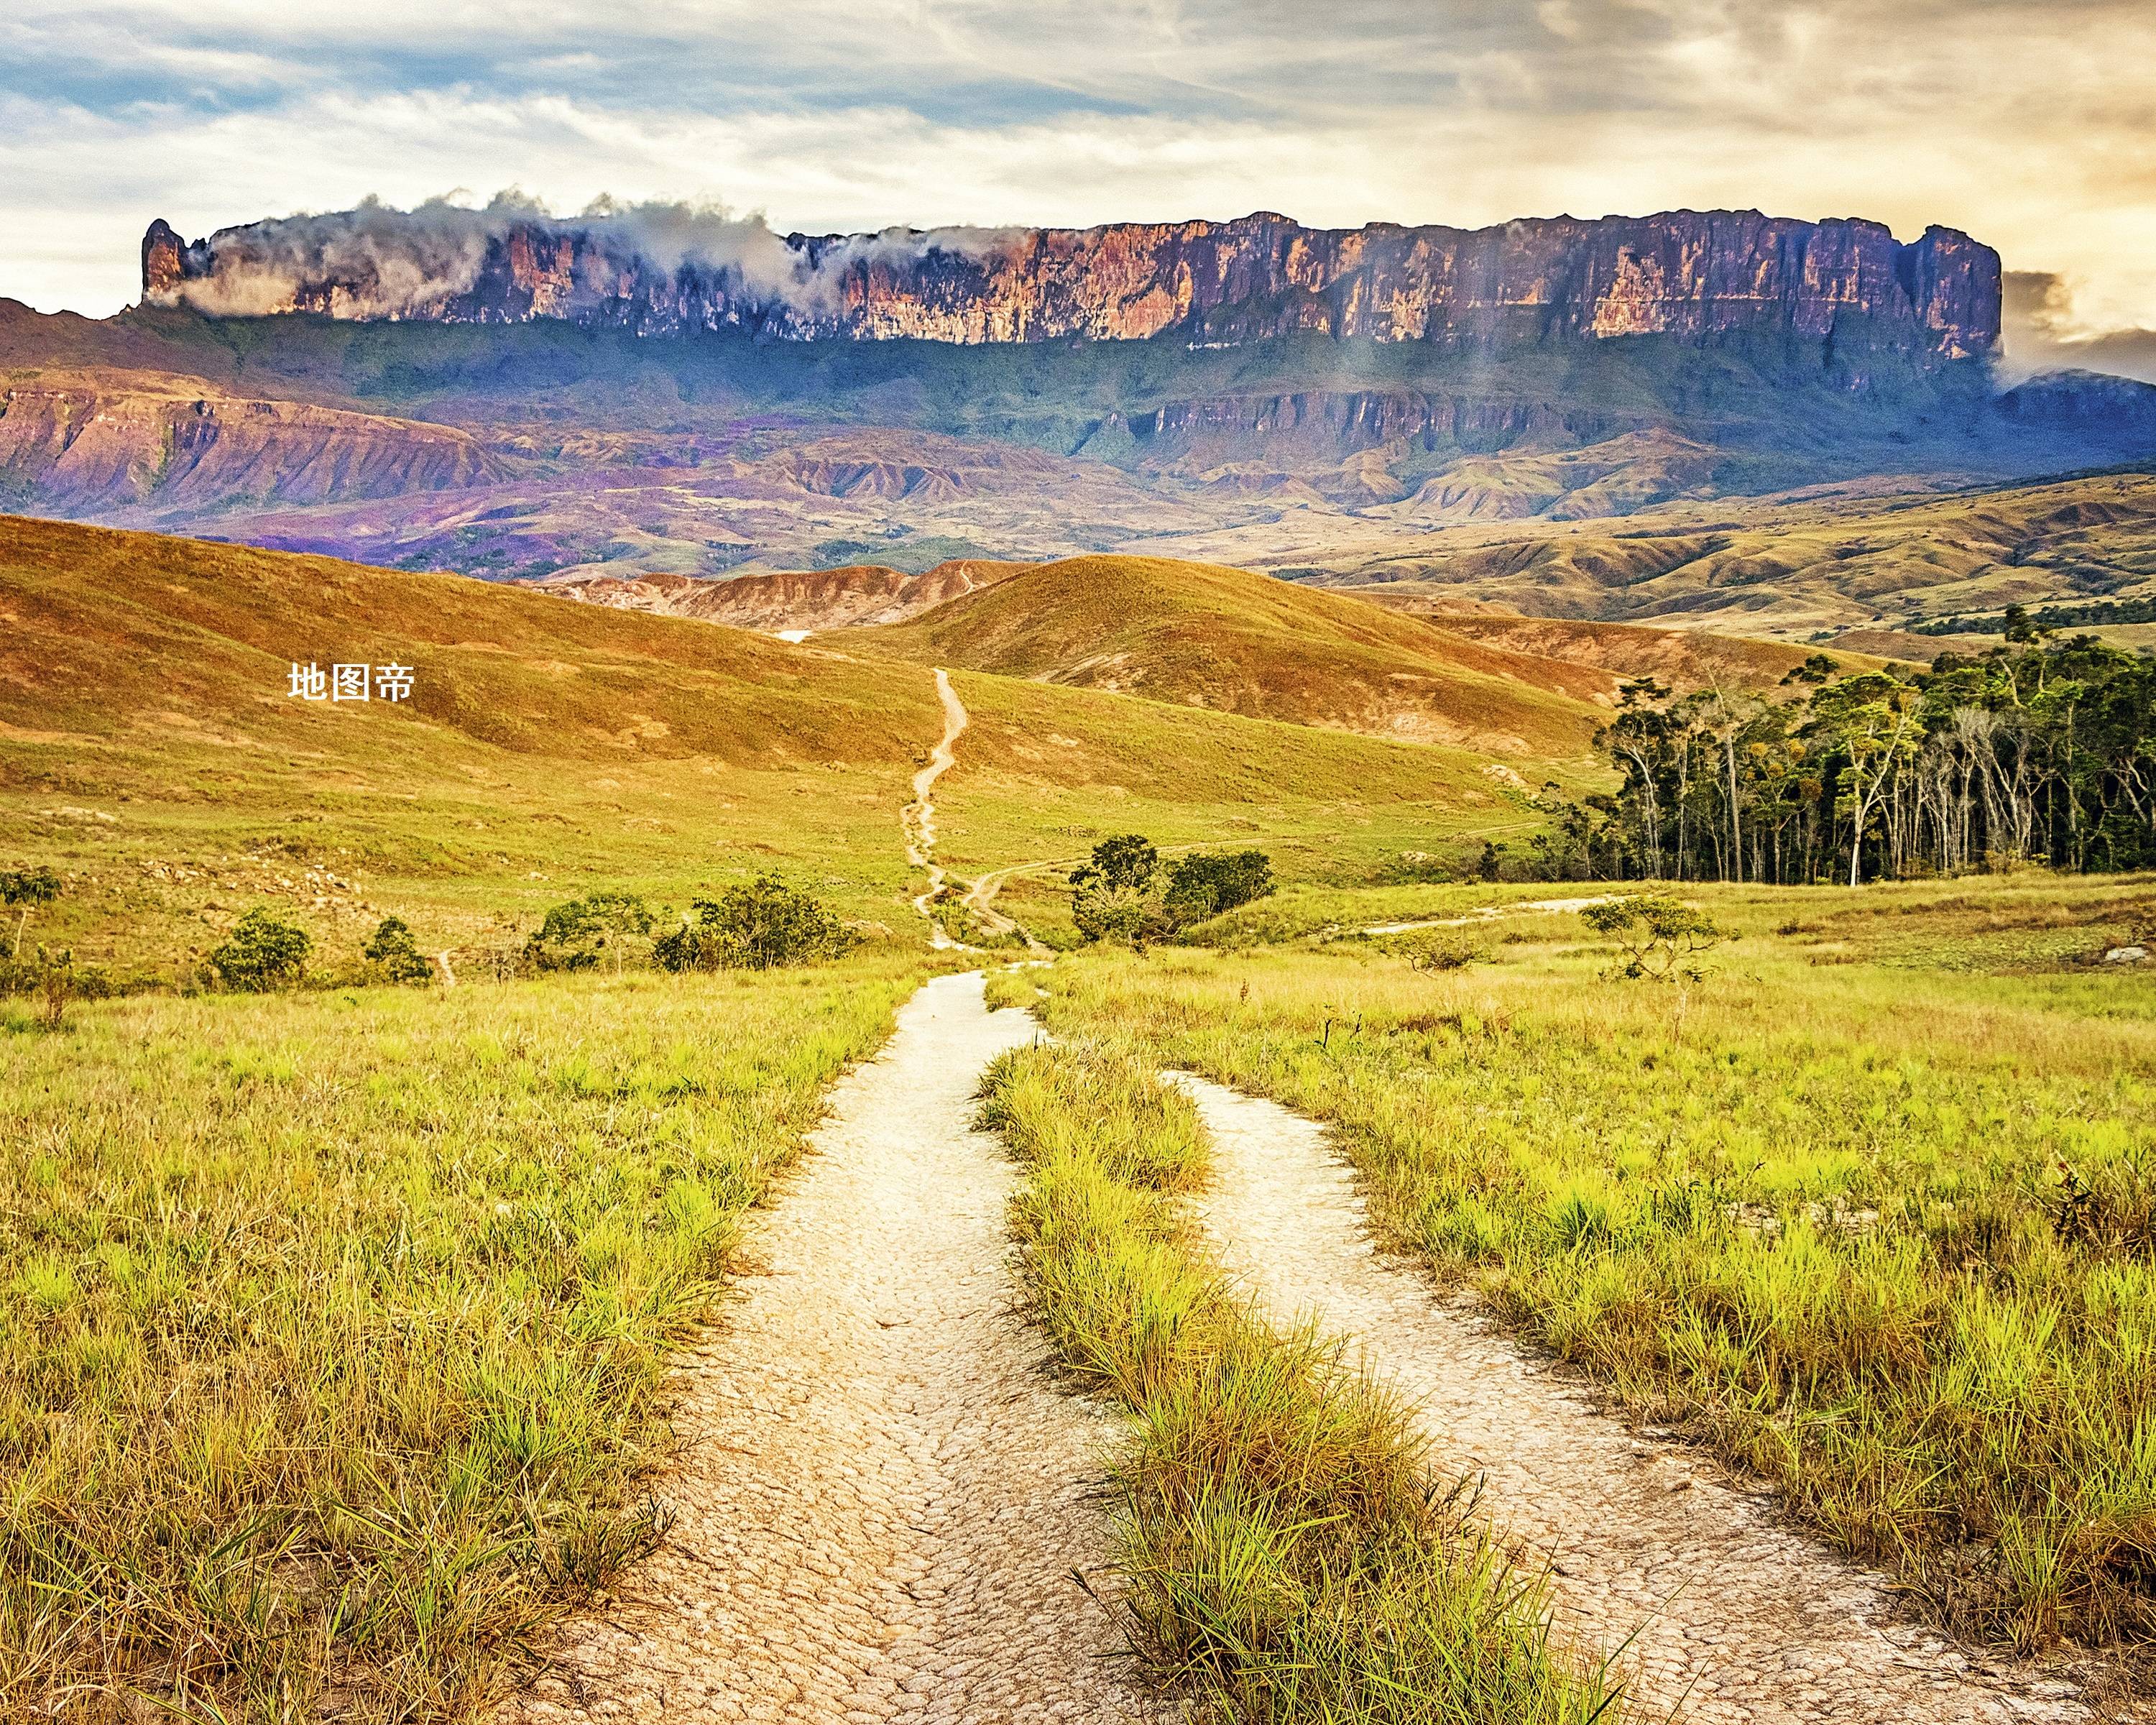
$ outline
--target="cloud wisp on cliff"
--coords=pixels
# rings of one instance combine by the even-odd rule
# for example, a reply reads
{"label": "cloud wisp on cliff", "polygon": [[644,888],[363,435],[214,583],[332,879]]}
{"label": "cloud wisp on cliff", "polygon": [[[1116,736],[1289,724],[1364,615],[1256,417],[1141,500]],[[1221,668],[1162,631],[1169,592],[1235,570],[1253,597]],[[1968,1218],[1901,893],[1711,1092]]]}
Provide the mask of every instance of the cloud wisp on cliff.
{"label": "cloud wisp on cliff", "polygon": [[807,231],[1235,216],[1262,207],[1333,226],[1381,219],[1476,225],[1513,216],[1736,206],[1800,217],[1870,215],[1909,237],[1936,221],[1998,245],[2012,270],[2050,279],[2020,337],[2107,363],[2107,332],[2156,327],[2156,91],[2136,70],[2156,57],[2156,13],[2141,0],[1831,0],[1764,6],[1734,0],[1370,0],[1322,11],[1274,0],[801,0],[780,28],[748,0],[541,0],[513,11],[457,0],[380,0],[363,10],[294,0],[18,0],[0,17],[0,214],[12,236],[0,295],[101,314],[135,297],[135,243],[153,215],[194,234],[259,217],[518,187],[562,209],[598,198],[713,201]]}

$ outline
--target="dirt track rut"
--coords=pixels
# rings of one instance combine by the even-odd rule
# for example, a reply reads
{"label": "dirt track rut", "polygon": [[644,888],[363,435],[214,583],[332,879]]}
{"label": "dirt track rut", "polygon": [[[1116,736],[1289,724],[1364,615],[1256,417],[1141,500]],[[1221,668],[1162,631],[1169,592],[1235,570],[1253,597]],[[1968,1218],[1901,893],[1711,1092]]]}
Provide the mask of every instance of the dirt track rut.
{"label": "dirt track rut", "polygon": [[1567,1375],[1531,1359],[1468,1307],[1442,1302],[1420,1274],[1372,1250],[1353,1178],[1321,1127],[1277,1106],[1186,1075],[1175,1075],[1196,1100],[1217,1150],[1217,1182],[1202,1207],[1206,1224],[1232,1268],[1276,1315],[1314,1314],[1327,1331],[1352,1337],[1370,1368],[1419,1404],[1447,1462],[1486,1476],[1485,1504],[1494,1522],[1530,1561],[1549,1563],[1559,1632],[1575,1646],[1603,1652],[1638,1633],[1625,1665],[1646,1719],[1676,1709],[1695,1723],[1835,1721],[1835,1725],[1967,1725],[2091,1718],[2071,1685],[2009,1666],[1994,1670],[1938,1633],[1895,1617],[1885,1581],[1778,1522],[1770,1502],[1730,1481],[1698,1450],[1637,1438]]}
{"label": "dirt track rut", "polygon": [[912,778],[913,799],[901,814],[901,827],[905,838],[905,853],[910,864],[927,872],[927,889],[913,901],[916,910],[927,920],[932,948],[945,950],[959,947],[932,914],[932,905],[946,882],[947,872],[935,860],[936,826],[933,788],[937,780],[956,763],[956,743],[970,721],[944,669],[934,670],[934,680],[945,718],[945,729],[928,762]]}
{"label": "dirt track rut", "polygon": [[721,1330],[680,1362],[673,1386],[680,1465],[659,1486],[680,1517],[666,1544],[634,1572],[608,1611],[571,1624],[507,1721],[1117,1721],[1147,1717],[1125,1676],[1113,1625],[1072,1577],[1103,1563],[1107,1521],[1091,1494],[1111,1415],[1050,1385],[1041,1343],[1015,1311],[1004,1211],[1016,1176],[969,1122],[974,1084],[988,1059],[1035,1034],[1023,1014],[986,1010],[978,974],[932,980],[901,1011],[897,1032],[882,1055],[839,1083],[809,1159],[751,1237],[756,1260]]}

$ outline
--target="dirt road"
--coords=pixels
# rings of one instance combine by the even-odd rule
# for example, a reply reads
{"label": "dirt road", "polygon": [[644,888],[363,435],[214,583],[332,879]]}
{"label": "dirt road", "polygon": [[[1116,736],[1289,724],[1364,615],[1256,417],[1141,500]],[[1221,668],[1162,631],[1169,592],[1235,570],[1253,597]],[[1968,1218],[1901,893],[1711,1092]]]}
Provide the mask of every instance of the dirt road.
{"label": "dirt road", "polygon": [[1677,1707],[1686,1722],[1834,1722],[1834,1725],[1986,1725],[2089,1719],[2072,1686],[2006,1666],[1994,1671],[1940,1635],[1895,1617],[1885,1582],[1779,1522],[1769,1502],[1690,1446],[1636,1438],[1620,1420],[1598,1412],[1579,1381],[1527,1356],[1467,1306],[1444,1303],[1414,1268],[1372,1250],[1353,1178],[1320,1127],[1273,1104],[1180,1074],[1217,1147],[1217,1182],[1202,1206],[1206,1225],[1233,1269],[1280,1317],[1313,1312],[1327,1331],[1352,1337],[1369,1366],[1420,1406],[1446,1462],[1484,1476],[1490,1517],[1531,1563],[1549,1563],[1560,1635],[1588,1651],[1611,1650],[1637,1632],[1628,1665],[1648,1719]]}
{"label": "dirt road", "polygon": [[975,1083],[989,1058],[1035,1034],[1019,1012],[988,1013],[975,973],[932,980],[906,1005],[886,1052],[839,1084],[812,1156],[751,1235],[756,1260],[719,1332],[680,1362],[673,1386],[680,1462],[657,1488],[680,1517],[667,1543],[626,1582],[622,1599],[561,1635],[539,1680],[506,1716],[518,1725],[541,1721],[1118,1721],[1145,1717],[1141,1697],[1126,1684],[1114,1626],[1072,1577],[1103,1562],[1107,1521],[1091,1494],[1111,1415],[1050,1385],[1043,1345],[1018,1315],[1004,1212],[1016,1176],[970,1121]]}
{"label": "dirt road", "polygon": [[929,922],[931,947],[943,951],[958,947],[932,913],[932,904],[946,882],[946,871],[935,861],[936,824],[932,793],[936,781],[955,764],[957,742],[968,725],[968,716],[944,670],[938,668],[933,674],[945,720],[944,731],[928,762],[911,779],[913,798],[901,814],[906,855],[910,865],[927,870],[928,887],[913,901],[914,907]]}

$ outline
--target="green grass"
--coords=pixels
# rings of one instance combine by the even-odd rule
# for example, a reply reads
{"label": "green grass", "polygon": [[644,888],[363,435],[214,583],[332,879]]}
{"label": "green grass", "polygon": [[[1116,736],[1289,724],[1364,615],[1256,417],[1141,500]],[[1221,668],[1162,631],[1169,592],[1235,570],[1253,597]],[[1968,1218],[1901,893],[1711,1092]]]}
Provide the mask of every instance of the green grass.
{"label": "green grass", "polygon": [[870,956],[815,972],[194,999],[147,997],[74,1009],[67,1031],[43,1034],[11,1008],[0,1034],[0,1715],[130,1720],[136,1692],[184,1718],[415,1720],[473,1717],[500,1691],[522,1636],[639,1554],[665,1524],[637,1477],[668,1445],[657,1394],[665,1353],[709,1315],[744,1212],[793,1159],[833,1077],[886,1034],[895,1002],[920,978],[911,958]]}
{"label": "green grass", "polygon": [[1537,920],[1467,970],[1426,976],[1366,945],[1090,957],[1043,973],[1047,1021],[1060,1034],[1104,1038],[1131,1060],[1185,1065],[1329,1120],[1365,1181],[1376,1226],[1449,1281],[1475,1285],[1530,1338],[1579,1363],[1638,1410],[1689,1421],[1726,1455],[1774,1481],[1790,1510],[1846,1549],[1892,1567],[1938,1615],[1965,1630],[2035,1646],[2063,1636],[2148,1645],[2156,1625],[2156,974],[2078,963],[2113,942],[2151,883],[2017,876],[2005,881],[1773,892],[1723,888],[1696,896],[1743,935],[1693,988],[1611,983],[1584,928]]}
{"label": "green grass", "polygon": [[1194,1237],[1176,1200],[1204,1184],[1209,1156],[1193,1106],[1141,1060],[1091,1045],[1032,1048],[1001,1057],[985,1081],[983,1121],[1002,1132],[1028,1170],[1012,1214],[1034,1311],[1067,1365],[1132,1409],[1137,1431],[1119,1463],[1119,1610],[1155,1679],[1182,1693],[1199,1718],[1257,1722],[1579,1722],[1617,1717],[1601,1671],[1578,1672],[1549,1646],[1540,1588],[1511,1569],[1498,1548],[1428,1471],[1406,1406],[1342,1366],[1337,1350],[1312,1333],[1281,1336],[1232,1296]]}

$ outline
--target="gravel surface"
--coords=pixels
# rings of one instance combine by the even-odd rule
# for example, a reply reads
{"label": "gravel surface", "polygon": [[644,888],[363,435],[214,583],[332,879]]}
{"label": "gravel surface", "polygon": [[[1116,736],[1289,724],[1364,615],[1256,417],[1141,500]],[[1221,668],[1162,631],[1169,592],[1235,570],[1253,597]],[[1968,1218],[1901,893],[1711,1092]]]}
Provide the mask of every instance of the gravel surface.
{"label": "gravel surface", "polygon": [[1526,1563],[1548,1567],[1559,1634],[1578,1648],[1605,1652],[1636,1636],[1620,1660],[1646,1719],[1676,1710],[1688,1722],[1835,1722],[1835,1725],[1960,1725],[1960,1722],[2075,1721],[2093,1717],[2074,1685],[2059,1676],[1990,1659],[1896,1615],[1887,1579],[1850,1563],[1778,1521],[1771,1497],[1731,1476],[1696,1447],[1643,1438],[1600,1410],[1576,1376],[1527,1356],[1466,1302],[1445,1302],[1418,1270],[1373,1250],[1353,1176],[1320,1127],[1276,1105],[1181,1073],[1217,1147],[1217,1181],[1200,1208],[1229,1265],[1279,1317],[1313,1313],[1327,1331],[1350,1337],[1368,1367],[1418,1404],[1447,1464],[1485,1476],[1484,1509]]}
{"label": "gravel surface", "polygon": [[665,1544],[626,1579],[619,1599],[557,1635],[540,1676],[504,1713],[508,1725],[547,1721],[1122,1721],[1148,1717],[1110,1620],[1075,1579],[1104,1563],[1108,1522],[1095,1495],[1113,1415],[1052,1385],[1044,1347],[1019,1314],[1005,1229],[1014,1176],[991,1139],[971,1129],[972,1092],[988,1060],[1035,1034],[1023,1013],[986,1011],[979,974],[933,979],[901,1010],[896,1034],[880,1056],[839,1082],[810,1158],[751,1235],[752,1268],[721,1329],[679,1362],[672,1388],[681,1455],[658,1490],[680,1517]]}

